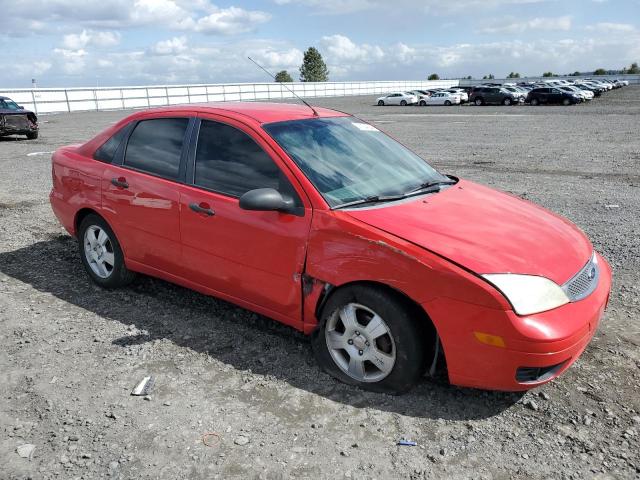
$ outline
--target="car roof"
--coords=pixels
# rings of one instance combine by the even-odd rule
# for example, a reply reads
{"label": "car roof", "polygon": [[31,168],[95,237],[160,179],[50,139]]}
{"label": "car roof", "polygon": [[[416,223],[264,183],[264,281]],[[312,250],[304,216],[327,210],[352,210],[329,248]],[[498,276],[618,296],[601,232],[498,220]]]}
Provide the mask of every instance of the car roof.
{"label": "car roof", "polygon": [[[169,112],[209,113],[230,116],[235,116],[248,117],[260,123],[269,123],[282,121],[295,120],[314,118],[315,116],[310,108],[302,104],[281,103],[269,102],[225,102],[214,104],[192,104],[180,106],[161,107],[145,110],[139,113],[146,116],[150,114],[159,113],[165,114]],[[313,106],[319,117],[327,118],[331,117],[348,116],[348,114],[334,110]]]}

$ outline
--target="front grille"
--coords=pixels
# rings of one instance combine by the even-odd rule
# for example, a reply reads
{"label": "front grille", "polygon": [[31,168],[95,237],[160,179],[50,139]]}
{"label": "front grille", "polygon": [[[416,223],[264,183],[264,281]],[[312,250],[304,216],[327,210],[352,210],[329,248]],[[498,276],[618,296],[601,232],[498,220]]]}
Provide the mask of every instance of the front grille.
{"label": "front grille", "polygon": [[5,115],[5,127],[9,129],[21,130],[29,128],[29,123],[28,119],[26,115],[18,114],[11,114],[9,115]]}
{"label": "front grille", "polygon": [[597,258],[594,253],[589,261],[579,272],[562,286],[562,288],[571,302],[575,302],[583,299],[590,295],[596,288],[599,280],[599,266],[597,262]]}
{"label": "front grille", "polygon": [[561,369],[565,362],[561,362],[561,363],[545,367],[519,367],[516,372],[516,381],[520,383],[528,383],[544,381],[552,377]]}

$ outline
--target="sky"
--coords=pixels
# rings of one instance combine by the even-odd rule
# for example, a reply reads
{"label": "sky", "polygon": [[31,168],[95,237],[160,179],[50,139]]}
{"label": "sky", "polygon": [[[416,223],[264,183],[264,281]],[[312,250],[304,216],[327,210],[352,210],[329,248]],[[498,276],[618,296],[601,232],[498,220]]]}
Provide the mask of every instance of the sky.
{"label": "sky", "polygon": [[539,75],[548,70],[561,74],[598,68],[617,69],[640,61],[640,0],[261,0],[0,0],[0,88],[29,88],[34,77],[39,87],[137,85],[268,81],[267,76],[245,58],[249,55],[271,71],[287,70],[297,81],[304,50],[313,45],[321,52],[328,66],[330,80],[418,80],[434,72],[445,78],[494,74],[498,79],[513,71],[525,75]]}

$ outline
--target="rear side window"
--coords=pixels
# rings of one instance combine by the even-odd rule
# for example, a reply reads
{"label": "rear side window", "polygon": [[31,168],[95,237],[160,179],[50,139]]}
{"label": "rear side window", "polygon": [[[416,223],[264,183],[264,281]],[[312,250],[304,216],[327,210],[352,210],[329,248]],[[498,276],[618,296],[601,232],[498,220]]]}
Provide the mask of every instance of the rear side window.
{"label": "rear side window", "polygon": [[160,119],[145,120],[138,123],[129,138],[125,155],[124,165],[139,170],[173,180],[178,179],[183,142],[186,130],[189,122],[189,118],[158,118]]}
{"label": "rear side window", "polygon": [[203,120],[200,127],[195,162],[195,185],[234,197],[239,197],[250,190],[260,188],[273,188],[297,199],[292,187],[282,172],[265,151],[250,137],[245,133],[231,126],[212,121]]}
{"label": "rear side window", "polygon": [[93,158],[99,161],[107,163],[111,163],[113,160],[117,150],[121,143],[125,135],[126,128],[122,128],[111,137],[97,149],[94,153]]}

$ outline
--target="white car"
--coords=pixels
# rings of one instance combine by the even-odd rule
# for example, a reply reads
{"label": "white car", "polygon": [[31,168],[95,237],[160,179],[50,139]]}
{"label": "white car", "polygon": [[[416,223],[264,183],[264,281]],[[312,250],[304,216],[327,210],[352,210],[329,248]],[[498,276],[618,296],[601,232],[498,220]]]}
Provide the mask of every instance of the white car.
{"label": "white car", "polygon": [[386,105],[402,105],[402,106],[415,104],[418,103],[418,97],[410,92],[392,92],[377,99],[377,105],[381,106]]}
{"label": "white car", "polygon": [[426,100],[430,97],[431,93],[427,91],[423,90],[415,90],[408,92],[408,93],[416,95],[416,96],[418,100],[418,105],[423,106],[427,105],[426,104]]}
{"label": "white car", "polygon": [[468,94],[465,90],[456,88],[455,87],[445,91],[460,96],[461,103],[467,103],[469,99]]}
{"label": "white car", "polygon": [[577,95],[585,101],[594,99],[594,93],[590,91],[581,89],[575,86],[572,85],[568,86],[561,86],[557,88],[570,93]]}
{"label": "white car", "polygon": [[455,104],[460,104],[461,100],[460,96],[446,91],[433,93],[426,101],[426,105],[444,105],[449,106]]}

